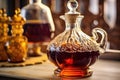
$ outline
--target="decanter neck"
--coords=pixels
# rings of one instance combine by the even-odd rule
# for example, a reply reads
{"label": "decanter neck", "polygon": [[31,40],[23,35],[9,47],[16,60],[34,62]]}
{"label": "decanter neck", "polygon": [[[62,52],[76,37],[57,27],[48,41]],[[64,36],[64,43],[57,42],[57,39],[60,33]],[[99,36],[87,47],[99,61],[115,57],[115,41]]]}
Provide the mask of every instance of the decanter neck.
{"label": "decanter neck", "polygon": [[72,29],[76,28],[74,29],[80,29],[81,31],[81,27],[79,26],[81,26],[81,22],[83,18],[83,16],[79,16],[75,19],[77,20],[73,23],[66,20],[65,19],[66,26],[66,30]]}
{"label": "decanter neck", "polygon": [[64,30],[69,30],[75,28],[77,25],[77,23],[66,23],[66,29]]}
{"label": "decanter neck", "polygon": [[29,0],[30,5],[31,4],[35,3],[39,3],[39,4],[43,1],[41,0]]}

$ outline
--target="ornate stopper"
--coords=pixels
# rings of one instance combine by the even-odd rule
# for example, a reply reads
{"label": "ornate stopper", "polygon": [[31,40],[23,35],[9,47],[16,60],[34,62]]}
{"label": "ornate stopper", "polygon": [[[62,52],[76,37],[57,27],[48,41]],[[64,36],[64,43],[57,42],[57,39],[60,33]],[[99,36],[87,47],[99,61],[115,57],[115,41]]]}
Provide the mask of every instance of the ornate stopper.
{"label": "ornate stopper", "polygon": [[68,9],[70,10],[69,13],[74,14],[78,14],[80,13],[76,11],[76,10],[78,6],[78,2],[75,0],[69,0],[67,4]]}
{"label": "ornate stopper", "polygon": [[10,20],[10,17],[7,16],[6,11],[5,9],[0,9],[0,24],[7,23],[8,24]]}
{"label": "ornate stopper", "polygon": [[20,14],[20,9],[19,8],[15,10],[15,13],[13,17],[12,18],[12,25],[16,25],[14,24],[19,25],[24,25],[25,24],[25,20]]}
{"label": "ornate stopper", "polygon": [[12,35],[22,35],[22,34],[24,30],[23,29],[23,25],[24,25],[26,21],[25,20],[20,14],[20,9],[19,8],[15,10],[15,13],[13,17],[12,18],[12,23],[11,21],[12,28],[12,32],[11,30]]}
{"label": "ornate stopper", "polygon": [[7,16],[6,11],[5,9],[0,9],[0,35],[3,35],[1,36],[6,35],[7,35],[8,31],[8,25],[10,21],[10,17]]}
{"label": "ornate stopper", "polygon": [[66,14],[65,12],[65,19],[67,23],[76,23],[77,17],[80,16],[80,13],[76,11],[76,10],[78,6],[78,2],[75,0],[69,0],[67,4],[67,6],[69,10]]}

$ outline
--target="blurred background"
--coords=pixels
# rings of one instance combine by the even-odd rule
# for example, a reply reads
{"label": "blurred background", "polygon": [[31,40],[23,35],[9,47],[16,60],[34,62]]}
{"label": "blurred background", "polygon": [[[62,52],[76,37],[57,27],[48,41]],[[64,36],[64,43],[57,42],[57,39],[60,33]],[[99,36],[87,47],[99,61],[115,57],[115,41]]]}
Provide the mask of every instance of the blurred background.
{"label": "blurred background", "polygon": [[[108,52],[108,53],[101,56],[102,59],[109,59],[116,60],[120,61],[120,7],[120,0],[77,0],[79,5],[77,11],[79,11],[83,16],[84,14],[84,19],[82,20],[81,27],[83,31],[87,34],[91,36],[91,32],[93,28],[98,27],[105,29],[108,34],[108,44],[107,48],[115,50],[115,51]],[[67,4],[68,0],[42,0],[42,4],[43,3],[48,6],[51,10],[53,21],[54,19],[55,29],[55,36],[56,36],[62,32],[64,31],[65,27],[65,22],[59,18],[60,15],[64,15],[64,13],[68,11],[66,4]],[[0,8],[5,8],[9,17],[10,16],[12,17],[14,15],[14,11],[16,8],[20,8],[21,9],[29,3],[29,0],[0,0]],[[105,72],[105,74],[105,76],[115,80],[114,75],[117,76],[115,77],[119,76],[118,71],[116,71],[118,67],[116,67],[117,63],[116,65],[112,63],[112,64],[109,62],[104,61],[106,62],[101,62],[103,66],[105,63],[105,69],[101,68],[101,66],[99,65],[97,66],[100,66],[100,70],[97,71],[99,72],[101,70]],[[18,80],[20,79],[8,78],[6,79],[7,76],[5,77],[0,76],[0,80]],[[112,72],[112,74],[106,76],[106,72],[104,71],[108,71]],[[108,68],[109,64],[111,69]],[[102,75],[104,75],[104,74],[100,75],[104,78]],[[3,70],[5,69],[0,68]],[[9,28],[11,28],[10,26]],[[7,73],[6,71],[5,73]],[[111,78],[112,76],[113,78]],[[111,66],[112,65],[114,66]],[[115,73],[116,72],[118,73]]]}
{"label": "blurred background", "polygon": [[[79,8],[76,10],[81,12],[81,14],[85,16],[82,22],[81,27],[84,32],[89,35],[91,35],[91,30],[96,27],[100,27],[106,30],[108,34],[108,40],[109,40],[108,44],[108,48],[113,49],[115,49],[120,50],[120,19],[120,7],[119,9],[120,4],[120,0],[77,0],[79,4]],[[66,4],[68,0],[42,0],[42,3],[46,4],[51,10],[53,19],[54,20],[55,28],[55,36],[64,31],[65,26],[64,21],[63,21],[58,17],[68,11]],[[0,0],[0,8],[5,8],[7,10],[7,14],[10,16],[13,16],[14,12],[14,11],[16,8],[20,8],[20,9],[26,5],[27,5],[29,1],[27,0]]]}

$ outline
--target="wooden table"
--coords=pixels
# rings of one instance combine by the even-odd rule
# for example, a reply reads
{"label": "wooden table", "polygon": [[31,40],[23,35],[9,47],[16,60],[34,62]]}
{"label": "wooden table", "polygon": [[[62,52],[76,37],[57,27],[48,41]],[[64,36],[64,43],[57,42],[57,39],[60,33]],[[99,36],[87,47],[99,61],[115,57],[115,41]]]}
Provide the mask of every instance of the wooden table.
{"label": "wooden table", "polygon": [[99,60],[91,67],[94,71],[93,75],[90,77],[82,79],[78,79],[66,78],[62,78],[54,76],[53,72],[56,67],[51,63],[48,61],[42,64],[33,65],[29,66],[21,67],[0,67],[0,76],[9,77],[17,78],[19,79],[34,80],[32,79],[36,80],[34,79],[43,80],[120,80],[120,63],[119,61],[103,60]]}

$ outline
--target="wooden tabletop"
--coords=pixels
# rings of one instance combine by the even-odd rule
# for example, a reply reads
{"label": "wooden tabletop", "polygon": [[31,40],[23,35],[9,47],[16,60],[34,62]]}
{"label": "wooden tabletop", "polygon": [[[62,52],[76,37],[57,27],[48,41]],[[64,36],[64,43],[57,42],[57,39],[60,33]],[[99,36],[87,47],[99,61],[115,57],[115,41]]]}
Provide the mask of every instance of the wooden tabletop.
{"label": "wooden tabletop", "polygon": [[120,63],[119,61],[105,60],[99,60],[91,67],[93,71],[94,71],[92,76],[87,78],[81,79],[64,78],[56,77],[53,72],[56,68],[53,64],[48,61],[44,62],[45,63],[35,65],[20,67],[0,67],[0,76],[3,76],[17,78],[31,80],[35,79],[42,80],[120,80]]}

